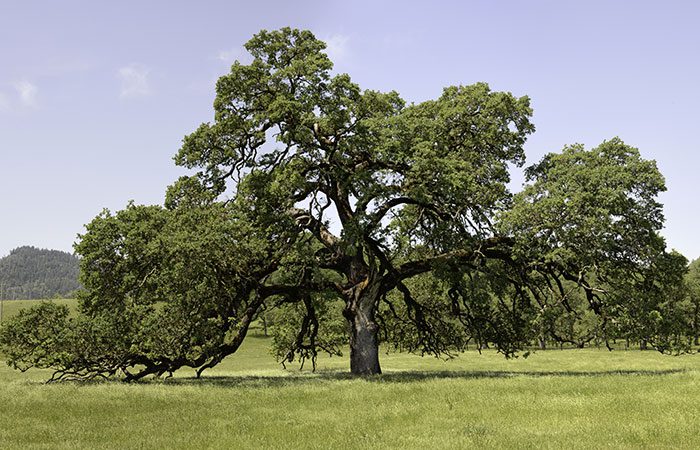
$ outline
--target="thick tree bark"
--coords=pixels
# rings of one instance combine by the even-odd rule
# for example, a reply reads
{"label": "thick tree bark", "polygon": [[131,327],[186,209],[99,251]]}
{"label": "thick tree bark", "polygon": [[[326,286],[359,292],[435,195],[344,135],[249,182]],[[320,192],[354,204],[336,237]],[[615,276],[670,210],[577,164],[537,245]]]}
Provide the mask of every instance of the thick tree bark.
{"label": "thick tree bark", "polygon": [[350,357],[351,373],[355,375],[370,375],[381,374],[381,370],[379,360],[378,325],[363,314],[357,314],[352,322],[352,326],[350,340]]}
{"label": "thick tree bark", "polygon": [[375,320],[375,313],[379,292],[379,284],[375,283],[368,286],[366,282],[359,284],[353,288],[345,312],[345,317],[349,322],[351,330],[350,339],[350,356],[351,374],[356,375],[369,375],[382,374],[379,362],[379,344],[378,333],[379,327]]}

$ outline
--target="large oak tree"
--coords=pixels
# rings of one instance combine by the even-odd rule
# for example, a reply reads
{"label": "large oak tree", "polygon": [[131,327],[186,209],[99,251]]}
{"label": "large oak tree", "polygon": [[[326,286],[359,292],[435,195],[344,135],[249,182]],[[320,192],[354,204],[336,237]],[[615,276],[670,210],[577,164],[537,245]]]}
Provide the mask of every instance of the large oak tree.
{"label": "large oak tree", "polygon": [[[646,273],[666,251],[658,232],[664,219],[656,197],[665,184],[654,163],[641,158],[638,151],[615,138],[590,151],[578,145],[548,156],[527,171],[530,184],[515,199],[508,190],[509,167],[523,165],[525,139],[533,130],[529,98],[493,91],[485,84],[446,87],[438,99],[407,105],[396,92],[364,91],[345,74],[334,75],[323,43],[309,32],[287,29],[256,34],[245,46],[253,58],[250,64],[237,63],[217,82],[214,119],[186,137],[174,161],[194,172],[169,188],[165,208],[131,205],[117,214],[103,213],[91,223],[75,250],[82,255],[83,294],[80,317],[70,323],[65,311],[49,306],[22,316],[3,332],[2,339],[15,366],[57,367],[57,377],[84,377],[124,373],[128,379],[170,372],[184,366],[205,370],[237,350],[254,319],[265,311],[280,310],[276,321],[283,329],[277,341],[287,349],[277,354],[284,360],[315,358],[318,349],[338,354],[347,331],[352,374],[379,374],[379,340],[410,351],[440,355],[462,350],[471,339],[511,355],[537,335],[537,318],[556,307],[572,313],[567,301],[575,288],[604,323],[623,310],[624,301],[610,296],[619,280]],[[44,340],[45,345],[22,345],[21,339],[36,322],[65,324],[60,338]]]}

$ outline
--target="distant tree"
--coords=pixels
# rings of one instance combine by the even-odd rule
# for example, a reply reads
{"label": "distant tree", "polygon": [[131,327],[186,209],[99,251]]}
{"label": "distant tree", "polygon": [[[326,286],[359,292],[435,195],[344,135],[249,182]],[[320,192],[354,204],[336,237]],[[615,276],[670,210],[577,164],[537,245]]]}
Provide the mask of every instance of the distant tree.
{"label": "distant tree", "polygon": [[[565,148],[562,153],[546,155],[542,161],[526,170],[527,178],[531,183],[516,197],[512,208],[504,213],[502,223],[506,232],[515,237],[514,255],[531,263],[530,284],[533,297],[543,311],[555,309],[554,317],[561,317],[564,312],[571,317],[583,318],[583,312],[572,300],[579,288],[590,310],[599,316],[602,338],[607,338],[610,326],[629,319],[635,310],[650,311],[665,301],[664,296],[668,289],[683,273],[682,255],[666,254],[664,240],[657,234],[663,223],[662,206],[655,197],[665,189],[664,180],[653,161],[643,160],[636,149],[615,138],[589,151],[578,145]],[[636,320],[635,331],[638,337],[645,336],[652,338],[656,332],[649,322]]]}
{"label": "distant tree", "polygon": [[[379,374],[379,341],[413,352],[445,356],[464,349],[471,340],[511,356],[538,335],[537,321],[549,306],[570,310],[569,289],[574,289],[601,320],[602,332],[621,309],[607,298],[619,281],[650,268],[666,252],[658,232],[664,219],[656,195],[666,187],[656,165],[616,138],[590,151],[576,145],[550,155],[526,171],[530,185],[514,198],[508,191],[509,165],[523,165],[525,139],[533,130],[529,98],[493,91],[484,83],[446,88],[438,99],[408,105],[394,92],[363,91],[345,74],[331,76],[332,64],[311,32],[286,29],[256,34],[245,46],[254,58],[250,64],[234,63],[229,74],[218,80],[214,123],[205,123],[185,139],[175,163],[198,172],[178,180],[168,191],[165,208],[130,205],[116,214],[103,213],[90,223],[75,250],[81,255],[83,293],[79,317],[61,344],[70,356],[50,365],[21,343],[22,332],[0,331],[0,344],[9,349],[10,365],[45,364],[57,369],[57,378],[125,374],[128,380],[194,366],[200,373],[237,350],[252,322],[263,309],[271,313],[278,356],[285,361],[315,359],[318,351],[341,353],[343,341],[349,341],[351,373],[359,375]],[[42,314],[27,312],[22,321],[40,320]]]}
{"label": "distant tree", "polygon": [[688,298],[691,305],[691,316],[693,335],[693,341],[694,345],[700,345],[700,258],[699,258],[690,263],[685,280],[688,291]]}
{"label": "distant tree", "polygon": [[550,340],[560,345],[572,345],[582,349],[586,344],[597,343],[604,335],[601,317],[593,312],[585,297],[576,284],[565,280],[561,280],[566,293],[564,301],[550,301],[544,304],[539,318],[542,324],[542,339]]}
{"label": "distant tree", "polygon": [[675,251],[659,255],[649,267],[640,268],[639,272],[617,282],[611,289],[609,296],[611,309],[616,311],[615,323],[618,333],[623,337],[639,343],[641,348],[645,349],[649,346],[666,353],[688,351],[692,342],[693,331],[692,326],[692,311],[683,279],[687,269],[687,259]]}

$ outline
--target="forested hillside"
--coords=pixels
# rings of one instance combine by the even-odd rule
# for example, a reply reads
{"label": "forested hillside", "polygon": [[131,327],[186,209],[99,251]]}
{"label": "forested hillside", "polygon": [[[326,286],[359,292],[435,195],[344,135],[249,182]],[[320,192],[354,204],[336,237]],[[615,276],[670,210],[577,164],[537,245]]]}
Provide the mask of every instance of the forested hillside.
{"label": "forested hillside", "polygon": [[24,246],[12,250],[9,255],[0,259],[0,298],[7,299],[35,299],[71,296],[80,286],[78,282],[78,258],[70,253],[54,250],[40,249],[28,246]]}

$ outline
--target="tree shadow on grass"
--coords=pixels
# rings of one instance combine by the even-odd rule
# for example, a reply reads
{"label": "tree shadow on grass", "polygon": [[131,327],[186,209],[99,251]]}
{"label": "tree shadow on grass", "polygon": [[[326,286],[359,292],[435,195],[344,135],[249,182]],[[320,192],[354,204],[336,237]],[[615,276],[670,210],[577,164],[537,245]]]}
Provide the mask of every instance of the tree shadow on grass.
{"label": "tree shadow on grass", "polygon": [[686,372],[686,369],[666,369],[664,370],[619,370],[597,371],[412,371],[390,372],[379,375],[369,376],[355,376],[347,372],[335,371],[322,371],[314,373],[302,373],[279,376],[253,375],[228,376],[204,375],[200,378],[190,377],[178,377],[162,380],[166,384],[178,385],[228,387],[273,387],[296,386],[302,384],[351,380],[359,380],[371,383],[408,383],[444,379],[489,379],[527,377],[535,378],[546,377],[571,377],[642,376],[663,376]]}

